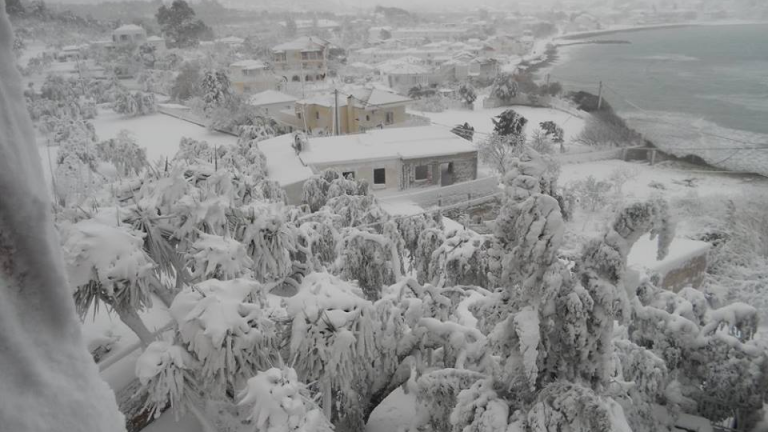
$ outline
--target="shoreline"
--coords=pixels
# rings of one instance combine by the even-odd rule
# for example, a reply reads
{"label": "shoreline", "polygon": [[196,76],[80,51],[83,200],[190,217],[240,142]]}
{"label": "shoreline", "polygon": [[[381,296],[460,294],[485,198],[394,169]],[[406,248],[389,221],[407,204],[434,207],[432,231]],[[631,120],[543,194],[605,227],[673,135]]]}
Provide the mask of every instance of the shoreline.
{"label": "shoreline", "polygon": [[680,23],[659,24],[651,25],[641,25],[621,27],[566,34],[554,37],[553,42],[560,40],[567,41],[574,41],[591,37],[596,37],[615,34],[657,30],[684,28],[690,27],[709,26],[749,25],[763,25],[768,24],[768,21],[746,21],[742,20],[732,21],[725,20],[723,21],[707,21]]}

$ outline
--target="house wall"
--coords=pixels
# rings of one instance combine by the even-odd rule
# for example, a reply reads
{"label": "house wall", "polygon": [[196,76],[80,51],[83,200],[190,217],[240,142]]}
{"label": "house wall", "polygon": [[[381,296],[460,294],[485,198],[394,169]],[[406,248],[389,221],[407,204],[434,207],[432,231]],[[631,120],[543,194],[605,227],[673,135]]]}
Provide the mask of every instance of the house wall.
{"label": "house wall", "polygon": [[320,59],[302,59],[302,52],[298,50],[285,51],[285,60],[278,60],[277,53],[273,59],[274,60],[275,72],[283,76],[290,82],[296,81],[301,82],[318,80],[316,76],[323,76],[327,75],[327,50],[319,51]]}
{"label": "house wall", "polygon": [[[351,111],[345,119],[345,123],[342,129],[343,133],[356,133],[371,129],[377,128],[381,125],[386,125],[401,124],[405,122],[407,117],[405,105],[398,105],[400,106],[383,107],[373,110],[367,110],[356,107],[349,106],[348,111]],[[392,112],[393,120],[391,123],[387,123],[386,118],[388,112]]]}
{"label": "house wall", "polygon": [[[330,168],[343,173],[350,171],[355,172],[355,179],[366,179],[373,190],[390,189],[398,189],[400,186],[400,174],[401,164],[399,160],[395,159],[378,161],[342,164],[319,164],[313,165],[313,169],[320,171]],[[384,168],[386,184],[381,186],[379,185],[374,185],[373,169]]]}
{"label": "house wall", "polygon": [[704,280],[708,262],[708,253],[703,254],[692,258],[676,268],[669,271],[663,275],[661,282],[661,286],[666,289],[677,292],[686,286],[691,286],[694,288],[699,288]]}
{"label": "house wall", "polygon": [[[390,124],[401,124],[405,122],[408,117],[406,113],[405,105],[395,106],[368,111],[351,105],[339,106],[339,113],[340,133],[345,134],[358,133],[370,129],[378,128],[380,124],[387,125],[386,118],[388,112],[391,112],[393,116],[393,122]],[[307,126],[310,131],[325,131],[329,133],[333,131],[334,112],[334,108],[320,105],[296,105],[297,111],[306,116],[306,122]],[[340,97],[340,103],[343,103],[343,98]],[[303,118],[300,122],[303,124]]]}
{"label": "house wall", "polygon": [[229,71],[229,75],[231,84],[236,93],[240,94],[250,92],[254,93],[269,90],[273,90],[278,87],[278,83],[281,79],[265,69],[263,70],[249,70],[246,76],[241,68],[233,67]]}
{"label": "house wall", "polygon": [[[477,179],[477,162],[478,164],[477,151],[459,154],[425,158],[403,160],[402,165],[402,189],[426,187],[440,185],[442,180],[440,165],[446,163],[453,163],[453,183],[458,183]],[[425,165],[429,166],[427,180],[416,180],[415,175],[416,167]]]}

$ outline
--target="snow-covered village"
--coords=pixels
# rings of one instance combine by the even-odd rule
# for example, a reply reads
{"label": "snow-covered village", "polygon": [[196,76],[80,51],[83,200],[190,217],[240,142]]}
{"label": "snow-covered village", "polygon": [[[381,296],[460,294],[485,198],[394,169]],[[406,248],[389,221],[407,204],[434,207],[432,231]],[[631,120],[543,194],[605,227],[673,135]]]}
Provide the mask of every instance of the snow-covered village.
{"label": "snow-covered village", "polygon": [[768,3],[757,0],[331,0],[0,0],[0,432],[768,432]]}

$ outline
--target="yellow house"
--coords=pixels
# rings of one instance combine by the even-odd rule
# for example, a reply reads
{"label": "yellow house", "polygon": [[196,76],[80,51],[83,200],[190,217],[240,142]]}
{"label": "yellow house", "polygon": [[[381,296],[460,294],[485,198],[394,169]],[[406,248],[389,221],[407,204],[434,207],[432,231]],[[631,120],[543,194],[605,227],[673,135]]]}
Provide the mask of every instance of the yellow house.
{"label": "yellow house", "polygon": [[329,42],[320,38],[303,36],[292,41],[278,45],[272,48],[272,56],[275,72],[281,75],[289,82],[305,82],[324,81],[328,72],[327,61]]}
{"label": "yellow house", "polygon": [[340,92],[297,101],[295,107],[295,118],[294,123],[297,127],[312,133],[336,134],[336,129],[338,124],[338,134],[351,134],[377,128],[381,129],[406,124],[412,117],[406,113],[406,106],[413,101],[407,97],[377,89],[363,88],[347,93]]}

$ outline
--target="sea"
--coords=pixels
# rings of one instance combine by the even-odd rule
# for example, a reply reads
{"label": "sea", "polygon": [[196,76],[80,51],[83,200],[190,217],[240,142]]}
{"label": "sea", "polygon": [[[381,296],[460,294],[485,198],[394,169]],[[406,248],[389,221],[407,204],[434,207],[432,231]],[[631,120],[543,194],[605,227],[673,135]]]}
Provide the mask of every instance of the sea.
{"label": "sea", "polygon": [[[593,36],[588,40],[621,41],[630,43],[585,44],[558,48],[559,58],[548,70],[551,80],[561,82],[566,90],[585,90],[596,94],[601,80],[605,98],[633,127],[657,140],[667,141],[669,145],[695,147],[704,149],[768,147],[768,24],[740,24],[736,25],[708,25],[658,29]],[[768,156],[767,150],[755,154]]]}

